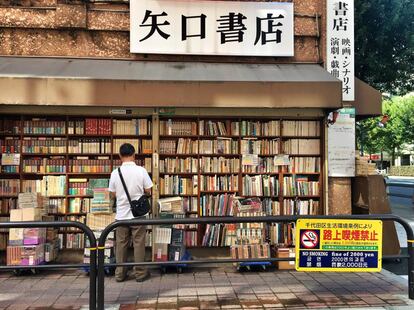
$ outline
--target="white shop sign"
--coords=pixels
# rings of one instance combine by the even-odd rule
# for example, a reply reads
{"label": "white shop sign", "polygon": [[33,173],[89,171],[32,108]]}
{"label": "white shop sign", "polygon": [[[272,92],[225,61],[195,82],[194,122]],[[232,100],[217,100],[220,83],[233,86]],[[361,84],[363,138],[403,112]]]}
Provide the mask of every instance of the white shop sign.
{"label": "white shop sign", "polygon": [[327,0],[327,71],[329,72],[335,77],[342,81],[342,85],[343,101],[353,101],[355,89],[354,76],[355,71],[354,68],[354,0]]}
{"label": "white shop sign", "polygon": [[183,54],[255,56],[294,56],[294,50],[293,3],[264,2],[209,1],[161,0],[130,0],[130,53]]}

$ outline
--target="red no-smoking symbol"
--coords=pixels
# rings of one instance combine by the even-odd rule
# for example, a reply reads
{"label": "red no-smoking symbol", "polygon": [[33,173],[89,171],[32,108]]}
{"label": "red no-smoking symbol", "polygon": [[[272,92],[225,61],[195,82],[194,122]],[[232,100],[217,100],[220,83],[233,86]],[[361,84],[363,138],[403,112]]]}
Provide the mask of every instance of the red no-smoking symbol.
{"label": "red no-smoking symbol", "polygon": [[318,236],[316,232],[315,231],[307,230],[308,231],[304,231],[301,236],[301,242],[304,248],[315,248],[318,244]]}

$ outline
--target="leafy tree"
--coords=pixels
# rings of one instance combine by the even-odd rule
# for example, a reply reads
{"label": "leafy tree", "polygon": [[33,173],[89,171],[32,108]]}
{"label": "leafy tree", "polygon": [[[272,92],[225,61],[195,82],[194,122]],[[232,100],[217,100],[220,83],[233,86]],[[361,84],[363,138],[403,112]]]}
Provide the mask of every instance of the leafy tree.
{"label": "leafy tree", "polygon": [[413,90],[414,80],[414,6],[414,0],[355,0],[355,64],[356,76],[382,92],[388,92],[392,94],[404,94]]}
{"label": "leafy tree", "polygon": [[395,158],[400,152],[404,144],[414,144],[414,95],[407,95],[403,97],[393,97],[392,99],[383,101],[383,113],[389,115],[389,120],[384,127],[379,127],[380,117],[372,118],[362,121],[357,124],[357,135],[358,147],[370,154],[380,152],[386,152],[391,155],[393,163]]}

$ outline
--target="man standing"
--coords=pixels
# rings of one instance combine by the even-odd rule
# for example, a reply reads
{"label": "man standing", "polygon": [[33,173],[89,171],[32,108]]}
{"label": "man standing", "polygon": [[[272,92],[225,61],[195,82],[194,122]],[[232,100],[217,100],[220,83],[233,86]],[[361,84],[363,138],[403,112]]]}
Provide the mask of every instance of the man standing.
{"label": "man standing", "polygon": [[[150,194],[153,184],[145,168],[135,164],[135,150],[132,144],[126,143],[121,146],[119,151],[122,164],[120,168],[128,191],[132,200],[138,200],[143,194]],[[135,226],[131,227],[125,226],[121,226],[116,229],[116,259],[117,263],[126,262],[128,246],[132,236],[132,241],[134,248],[134,254],[135,262],[143,262],[145,258],[145,245],[146,225],[142,226]],[[134,219],[127,196],[124,189],[117,168],[111,174],[109,185],[109,190],[114,198],[116,196],[116,220],[123,220]],[[134,270],[136,281],[141,282],[147,279],[150,274],[145,268],[135,266]],[[116,281],[121,282],[125,280],[127,276],[127,267],[117,267],[115,274]]]}

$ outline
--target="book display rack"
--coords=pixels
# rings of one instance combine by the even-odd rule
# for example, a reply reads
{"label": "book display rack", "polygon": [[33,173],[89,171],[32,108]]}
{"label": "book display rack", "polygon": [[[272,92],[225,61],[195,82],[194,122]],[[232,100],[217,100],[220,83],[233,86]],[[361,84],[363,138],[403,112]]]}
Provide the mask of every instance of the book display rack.
{"label": "book display rack", "polygon": [[[0,218],[8,220],[10,209],[16,208],[18,192],[39,192],[43,195],[49,197],[48,214],[55,216],[56,220],[66,221],[71,220],[85,222],[86,216],[90,209],[94,188],[103,187],[108,187],[110,172],[121,164],[118,154],[119,145],[125,142],[131,142],[137,149],[136,162],[151,172],[151,155],[152,151],[151,124],[150,118],[121,119],[109,118],[52,116],[43,118],[27,116],[7,116],[0,119],[0,147],[2,154],[2,168],[0,176]],[[83,236],[80,232],[73,229],[59,230],[61,247],[76,249],[83,248]],[[8,154],[9,162],[3,162],[4,154]]]}
{"label": "book display rack", "polygon": [[[15,208],[18,193],[22,191],[38,191],[50,198],[49,214],[54,215],[60,220],[74,219],[83,221],[90,207],[91,190],[109,179],[111,171],[120,165],[118,149],[123,142],[132,143],[136,149],[136,163],[145,167],[153,178],[154,184],[153,196],[157,199],[175,196],[182,197],[186,217],[220,216],[233,216],[233,197],[248,198],[260,198],[264,214],[271,215],[306,214],[323,214],[323,185],[324,141],[321,119],[309,119],[201,117],[122,117],[97,117],[49,116],[40,118],[25,116],[3,116],[0,120],[0,148],[2,152],[2,161],[0,179],[0,218],[7,218],[10,209]],[[193,225],[186,228],[185,235],[186,246],[228,246],[226,239],[227,230],[224,225]],[[270,225],[267,233],[272,245],[292,245],[292,225]],[[64,243],[76,244],[76,231],[60,231],[65,235]]]}

